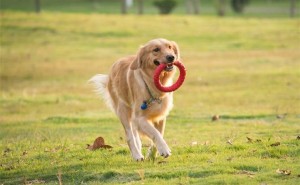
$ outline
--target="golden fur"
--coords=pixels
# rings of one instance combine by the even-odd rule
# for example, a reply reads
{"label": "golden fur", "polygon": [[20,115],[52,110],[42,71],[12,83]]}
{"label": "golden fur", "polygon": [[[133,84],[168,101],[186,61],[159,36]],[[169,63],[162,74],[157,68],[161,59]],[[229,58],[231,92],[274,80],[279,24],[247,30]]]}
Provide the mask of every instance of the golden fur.
{"label": "golden fur", "polygon": [[[109,105],[119,118],[124,128],[126,134],[127,140],[132,156],[135,160],[140,161],[144,159],[144,157],[141,152],[142,144],[138,133],[142,133],[149,137],[153,142],[153,146],[149,150],[148,155],[153,157],[156,153],[156,148],[160,155],[166,157],[171,156],[171,151],[163,138],[164,130],[167,116],[173,105],[173,93],[165,93],[158,90],[153,83],[153,79],[154,71],[158,64],[159,63],[170,63],[179,59],[179,48],[175,42],[164,39],[155,39],[150,41],[140,48],[136,55],[122,58],[115,63],[112,67],[109,75],[95,75],[90,81],[95,85],[97,89],[103,96],[108,105]],[[171,85],[175,70],[161,72],[160,79],[163,85]],[[162,101],[161,103],[155,102],[151,103],[151,106],[144,110],[140,108],[143,102],[150,99],[150,95],[146,87],[146,83],[154,97],[159,97]],[[171,56],[171,60],[167,58]]]}

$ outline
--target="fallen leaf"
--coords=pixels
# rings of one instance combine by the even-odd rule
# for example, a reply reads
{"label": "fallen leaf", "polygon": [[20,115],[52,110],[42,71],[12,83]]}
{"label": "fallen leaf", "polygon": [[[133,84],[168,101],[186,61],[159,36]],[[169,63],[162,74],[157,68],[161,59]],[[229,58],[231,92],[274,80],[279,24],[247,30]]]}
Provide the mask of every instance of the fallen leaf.
{"label": "fallen leaf", "polygon": [[191,141],[191,146],[195,146],[199,144],[198,143],[197,141],[193,141],[192,143]]}
{"label": "fallen leaf", "polygon": [[278,169],[277,168],[276,173],[286,175],[290,175],[291,174],[291,170],[284,170]]}
{"label": "fallen leaf", "polygon": [[229,161],[232,161],[234,157],[230,156],[232,157],[230,157],[225,160]]}
{"label": "fallen leaf", "polygon": [[110,149],[113,148],[113,147],[109,145],[105,145],[104,139],[101,137],[97,137],[99,138],[96,138],[93,144],[94,145],[91,145],[87,144],[87,149],[92,150],[92,151],[100,148],[106,149]]}
{"label": "fallen leaf", "polygon": [[231,145],[233,145],[232,141],[230,140],[228,140],[227,143]]}
{"label": "fallen leaf", "polygon": [[253,178],[254,178],[255,173],[250,171],[244,170],[237,172],[237,174],[247,175],[248,177]]}
{"label": "fallen leaf", "polygon": [[277,119],[281,119],[285,118],[285,115],[277,115],[276,117]]}
{"label": "fallen leaf", "polygon": [[269,146],[276,147],[274,146],[279,146],[280,144],[280,142],[276,142],[272,144]]}
{"label": "fallen leaf", "polygon": [[7,153],[13,151],[9,148],[5,148],[4,153]]}
{"label": "fallen leaf", "polygon": [[220,117],[219,115],[215,115],[212,117],[212,121],[217,121],[221,118]]}
{"label": "fallen leaf", "polygon": [[22,156],[24,156],[28,154],[27,150],[26,152],[25,150],[22,154]]}
{"label": "fallen leaf", "polygon": [[254,140],[248,137],[246,137],[249,143],[252,143],[253,141]]}
{"label": "fallen leaf", "polygon": [[164,160],[161,161],[158,161],[158,164],[166,164],[168,162]]}
{"label": "fallen leaf", "polygon": [[3,156],[7,156],[8,153],[12,151],[11,149],[7,148],[6,147],[3,153]]}

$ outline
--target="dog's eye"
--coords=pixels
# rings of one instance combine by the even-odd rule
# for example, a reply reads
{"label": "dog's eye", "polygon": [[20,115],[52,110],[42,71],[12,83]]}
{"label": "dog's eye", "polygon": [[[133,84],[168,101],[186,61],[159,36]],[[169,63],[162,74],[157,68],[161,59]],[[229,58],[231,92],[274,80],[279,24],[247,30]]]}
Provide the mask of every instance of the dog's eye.
{"label": "dog's eye", "polygon": [[169,49],[172,49],[172,47],[173,46],[169,45]]}
{"label": "dog's eye", "polygon": [[156,48],[152,51],[157,52],[161,51],[160,50],[160,48]]}

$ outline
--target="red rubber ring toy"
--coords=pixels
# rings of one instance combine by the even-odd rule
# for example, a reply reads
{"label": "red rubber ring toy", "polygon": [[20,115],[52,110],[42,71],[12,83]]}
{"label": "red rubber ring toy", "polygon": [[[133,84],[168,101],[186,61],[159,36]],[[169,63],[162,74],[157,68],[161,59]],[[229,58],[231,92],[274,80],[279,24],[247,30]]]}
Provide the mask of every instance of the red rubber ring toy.
{"label": "red rubber ring toy", "polygon": [[176,60],[173,64],[178,67],[180,74],[176,82],[172,85],[168,87],[163,86],[160,81],[159,79],[161,72],[165,69],[167,65],[161,63],[155,70],[153,80],[154,78],[154,83],[157,88],[158,89],[163,92],[172,92],[178,89],[183,83],[185,79],[186,74],[186,70],[184,66],[181,62],[177,61]]}

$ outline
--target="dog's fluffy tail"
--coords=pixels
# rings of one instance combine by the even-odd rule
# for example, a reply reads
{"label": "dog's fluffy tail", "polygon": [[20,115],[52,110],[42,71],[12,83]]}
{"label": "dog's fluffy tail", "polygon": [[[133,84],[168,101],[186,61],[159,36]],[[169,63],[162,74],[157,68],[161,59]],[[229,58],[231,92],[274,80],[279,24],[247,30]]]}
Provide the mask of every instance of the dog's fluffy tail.
{"label": "dog's fluffy tail", "polygon": [[102,97],[109,108],[114,111],[112,104],[112,100],[108,90],[107,88],[108,80],[109,79],[108,75],[100,74],[98,74],[94,76],[89,80],[88,79],[88,83],[93,85],[95,89],[96,94],[100,95]]}

